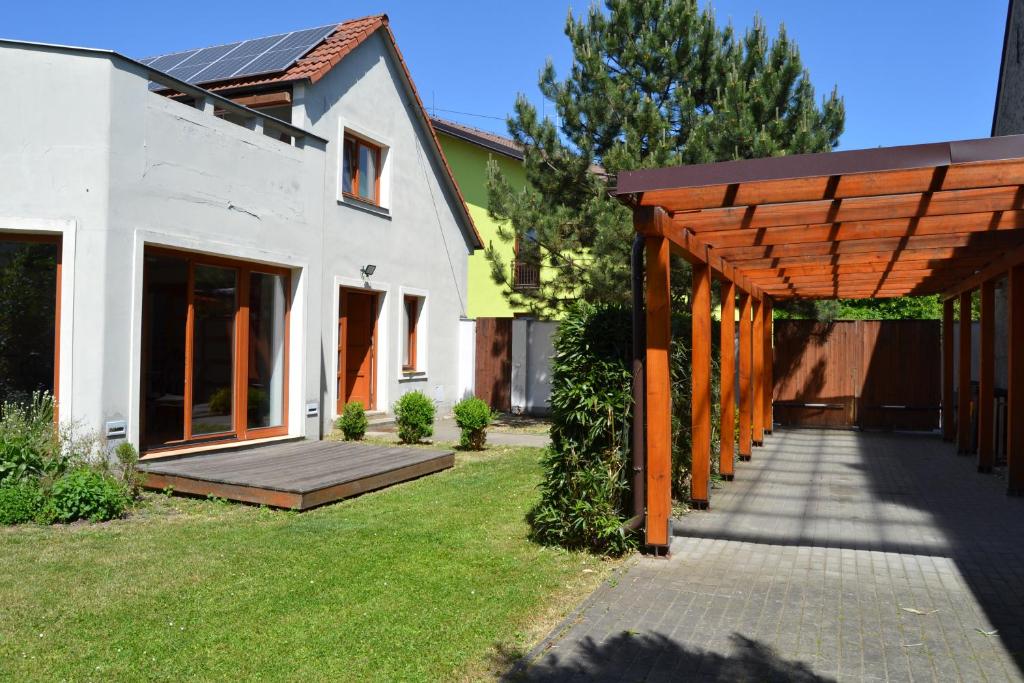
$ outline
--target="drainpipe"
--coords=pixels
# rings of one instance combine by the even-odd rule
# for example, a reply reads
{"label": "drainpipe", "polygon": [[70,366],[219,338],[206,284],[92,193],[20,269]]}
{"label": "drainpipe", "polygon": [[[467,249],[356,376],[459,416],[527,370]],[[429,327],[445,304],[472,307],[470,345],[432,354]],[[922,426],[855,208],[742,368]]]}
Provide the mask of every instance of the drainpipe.
{"label": "drainpipe", "polygon": [[646,407],[645,368],[646,334],[644,308],[644,263],[645,241],[643,235],[637,234],[634,238],[631,254],[632,294],[632,337],[633,341],[632,378],[633,418],[631,439],[633,478],[633,517],[624,525],[631,529],[637,529],[643,526],[645,519],[646,451],[645,446],[645,417]]}

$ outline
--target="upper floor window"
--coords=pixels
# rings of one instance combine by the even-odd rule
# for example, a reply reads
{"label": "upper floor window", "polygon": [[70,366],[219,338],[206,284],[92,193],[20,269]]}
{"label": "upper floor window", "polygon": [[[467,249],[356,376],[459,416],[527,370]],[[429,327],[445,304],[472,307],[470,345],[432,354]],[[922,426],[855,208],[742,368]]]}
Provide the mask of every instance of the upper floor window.
{"label": "upper floor window", "polygon": [[376,205],[380,205],[381,147],[347,133],[344,138],[342,185],[342,193]]}

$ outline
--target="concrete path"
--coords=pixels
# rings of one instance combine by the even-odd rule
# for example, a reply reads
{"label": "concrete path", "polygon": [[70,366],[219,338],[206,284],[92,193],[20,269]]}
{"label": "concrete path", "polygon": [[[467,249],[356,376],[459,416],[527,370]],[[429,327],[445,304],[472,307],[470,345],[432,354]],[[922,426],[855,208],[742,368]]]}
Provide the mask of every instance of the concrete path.
{"label": "concrete path", "polygon": [[711,512],[693,512],[679,520],[670,560],[639,558],[619,577],[604,585],[530,655],[531,668],[509,676],[540,681],[740,681],[1019,681],[1024,663],[1024,499],[1006,497],[1000,476],[976,474],[974,463],[937,438],[827,431],[777,431],[748,463],[738,463],[737,479],[713,491]]}

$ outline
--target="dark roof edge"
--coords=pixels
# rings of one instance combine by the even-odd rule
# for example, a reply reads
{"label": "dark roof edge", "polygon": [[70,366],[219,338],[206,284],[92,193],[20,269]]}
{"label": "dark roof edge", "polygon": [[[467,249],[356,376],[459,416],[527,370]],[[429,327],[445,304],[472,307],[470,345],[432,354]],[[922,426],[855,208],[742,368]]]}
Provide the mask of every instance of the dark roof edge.
{"label": "dark roof edge", "polygon": [[1006,58],[1008,48],[1013,5],[1014,0],[1008,0],[1007,17],[1004,33],[1004,38],[1001,56],[999,73],[996,85],[995,101],[991,134],[994,138],[996,134],[996,129],[999,112],[999,106],[1002,87],[1005,72]]}
{"label": "dark roof edge", "polygon": [[621,172],[617,175],[614,195],[618,196],[656,190],[699,187],[752,182],[899,170],[940,166],[962,163],[1024,158],[1024,134],[948,142],[795,155]]}
{"label": "dark roof edge", "polygon": [[521,161],[525,159],[522,150],[515,148],[510,140],[508,145],[504,145],[484,137],[476,135],[462,127],[456,127],[444,120],[431,116],[431,123],[437,131],[453,137]]}

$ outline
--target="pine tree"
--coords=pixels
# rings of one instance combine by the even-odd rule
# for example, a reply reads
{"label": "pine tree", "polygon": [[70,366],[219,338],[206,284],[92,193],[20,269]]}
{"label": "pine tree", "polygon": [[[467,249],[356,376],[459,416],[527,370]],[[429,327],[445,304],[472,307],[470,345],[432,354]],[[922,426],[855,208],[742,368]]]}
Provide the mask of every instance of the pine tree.
{"label": "pine tree", "polygon": [[710,9],[700,10],[695,0],[606,0],[604,11],[595,5],[579,20],[570,13],[564,29],[574,51],[569,76],[560,81],[550,60],[540,74],[540,93],[555,105],[558,123],[538,115],[537,109],[520,94],[508,123],[510,135],[523,146],[527,185],[514,191],[494,162],[488,167],[489,214],[506,223],[498,237],[518,245],[517,259],[545,269],[539,290],[513,290],[510,267],[493,248],[487,251],[495,281],[505,285],[506,295],[514,305],[524,305],[536,312],[555,311],[576,298],[619,303],[628,299],[632,218],[629,210],[608,195],[610,178],[624,170],[832,150],[844,125],[844,106],[835,89],[818,107],[808,72],[804,69],[797,48],[781,26],[773,41],[759,17],[740,39],[731,26],[719,27]]}

